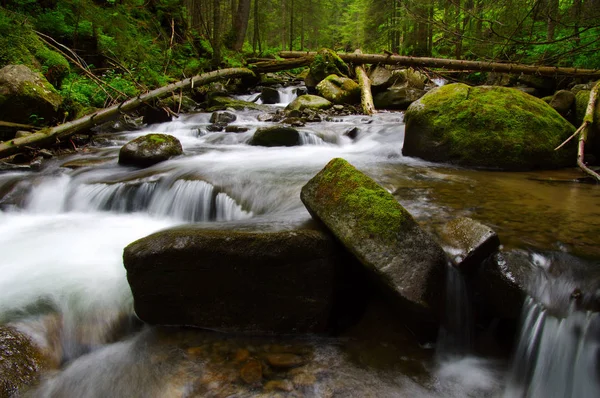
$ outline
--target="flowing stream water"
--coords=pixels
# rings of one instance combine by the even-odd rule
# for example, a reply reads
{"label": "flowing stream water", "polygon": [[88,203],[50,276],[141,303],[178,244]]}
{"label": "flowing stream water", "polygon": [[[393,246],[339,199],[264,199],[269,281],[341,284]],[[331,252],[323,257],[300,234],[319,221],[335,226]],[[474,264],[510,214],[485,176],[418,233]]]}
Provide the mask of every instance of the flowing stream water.
{"label": "flowing stream water", "polygon": [[[564,252],[596,262],[600,259],[600,186],[560,182],[578,175],[574,170],[548,172],[506,173],[467,170],[401,156],[404,129],[402,113],[381,112],[372,117],[356,116],[335,117],[300,128],[303,146],[270,148],[246,145],[257,128],[274,124],[258,121],[259,111],[243,111],[232,124],[250,128],[246,133],[208,132],[210,113],[185,114],[172,122],[107,136],[97,147],[74,156],[50,160],[38,172],[7,172],[0,175],[0,324],[10,323],[28,334],[54,358],[56,370],[47,373],[40,387],[27,393],[32,396],[65,397],[277,396],[428,397],[502,396],[507,397],[599,397],[599,315],[571,309],[565,319],[548,314],[537,292],[525,303],[520,341],[511,366],[506,355],[479,357],[471,349],[468,302],[460,275],[450,275],[449,283],[457,293],[448,299],[449,324],[438,347],[450,347],[440,355],[425,347],[412,347],[400,336],[407,332],[379,307],[369,309],[361,325],[340,338],[264,338],[222,335],[203,331],[142,327],[134,320],[131,295],[122,262],[123,247],[137,239],[164,228],[190,222],[218,223],[239,220],[282,223],[310,217],[299,199],[301,187],[332,158],[342,157],[386,187],[428,231],[456,216],[470,216],[493,227],[499,234],[505,251],[520,250],[549,262],[548,252]],[[284,345],[311,359],[302,372],[293,373],[293,386],[266,393],[240,383],[227,361],[242,349],[258,355]],[[151,132],[171,133],[181,141],[186,155],[142,170],[117,165],[118,150],[126,141]],[[283,89],[281,107],[294,98],[293,90]],[[210,359],[197,359],[195,347],[211,353]],[[74,161],[90,166],[73,169],[62,166]],[[343,134],[356,127],[359,135],[353,140]]]}

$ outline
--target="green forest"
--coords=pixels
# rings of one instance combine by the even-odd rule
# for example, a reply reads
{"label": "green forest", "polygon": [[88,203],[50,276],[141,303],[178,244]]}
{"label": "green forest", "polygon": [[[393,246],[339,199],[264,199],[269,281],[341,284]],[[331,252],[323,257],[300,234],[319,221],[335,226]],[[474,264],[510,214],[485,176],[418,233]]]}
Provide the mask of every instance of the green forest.
{"label": "green forest", "polygon": [[[76,109],[72,113],[81,114],[86,108],[105,106],[120,99],[206,71],[228,66],[241,66],[250,58],[276,58],[280,50],[317,50],[323,47],[350,52],[359,47],[365,53],[392,53],[404,55],[590,68],[600,68],[600,0],[321,0],[60,0],[2,0],[0,11],[0,67],[9,64],[25,64],[41,72]],[[100,91],[92,76],[99,76],[109,89]]]}

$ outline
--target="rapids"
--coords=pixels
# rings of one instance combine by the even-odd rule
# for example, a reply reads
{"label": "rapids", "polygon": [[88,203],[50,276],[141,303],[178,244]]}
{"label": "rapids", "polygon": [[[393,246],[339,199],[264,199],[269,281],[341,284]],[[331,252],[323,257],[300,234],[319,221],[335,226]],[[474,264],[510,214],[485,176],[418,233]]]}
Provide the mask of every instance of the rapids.
{"label": "rapids", "polygon": [[[530,298],[523,310],[523,325],[520,341],[511,366],[506,355],[477,356],[472,349],[469,303],[460,275],[450,275],[448,282],[455,294],[448,301],[448,320],[435,356],[429,347],[408,348],[403,327],[378,308],[370,308],[361,324],[340,338],[254,338],[246,336],[225,336],[209,332],[139,326],[133,317],[132,300],[121,258],[124,247],[137,239],[164,228],[188,222],[283,222],[310,217],[299,199],[300,188],[332,158],[341,156],[383,185],[429,230],[455,216],[470,216],[495,228],[506,250],[524,250],[543,259],[547,251],[562,251],[597,261],[600,257],[600,214],[596,209],[600,199],[600,186],[559,182],[577,175],[576,171],[505,173],[467,170],[405,157],[401,153],[404,131],[402,113],[380,112],[372,117],[352,116],[335,117],[302,127],[303,146],[267,148],[246,145],[256,129],[273,123],[258,121],[259,111],[243,111],[232,124],[249,128],[245,133],[208,132],[210,113],[185,114],[172,122],[103,137],[95,148],[70,157],[48,160],[39,172],[8,172],[0,175],[0,323],[10,323],[28,334],[54,358],[59,370],[48,373],[40,386],[26,395],[46,397],[124,397],[261,396],[255,389],[239,384],[226,359],[245,349],[256,356],[287,344],[310,358],[303,381],[295,392],[278,391],[281,396],[416,397],[519,397],[599,397],[599,316],[574,310],[563,320],[547,315],[542,305]],[[181,141],[186,155],[142,170],[117,165],[119,147],[132,138],[151,132],[171,133]],[[209,360],[196,361],[194,346],[213,353]],[[292,88],[282,90],[283,103],[272,106],[279,109],[294,98]],[[90,167],[72,169],[61,166],[75,160],[89,162]],[[360,129],[355,141],[343,135],[354,127]]]}

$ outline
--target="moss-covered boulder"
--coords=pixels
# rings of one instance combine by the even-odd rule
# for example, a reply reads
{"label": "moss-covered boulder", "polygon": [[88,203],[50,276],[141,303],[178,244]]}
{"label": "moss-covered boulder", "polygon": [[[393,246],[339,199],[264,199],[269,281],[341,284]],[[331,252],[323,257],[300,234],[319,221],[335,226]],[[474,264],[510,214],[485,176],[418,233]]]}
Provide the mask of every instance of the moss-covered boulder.
{"label": "moss-covered boulder", "polygon": [[310,66],[309,72],[305,80],[306,87],[312,88],[316,86],[317,84],[328,76],[334,74],[340,76],[347,77],[349,74],[349,69],[346,63],[332,50],[324,48],[324,49],[319,50]]}
{"label": "moss-covered boulder", "polygon": [[432,238],[419,227],[412,217],[398,202],[392,195],[370,178],[342,159],[337,158],[332,160],[301,189],[301,199],[313,217],[323,222],[350,252],[354,254],[375,279],[406,314],[405,320],[410,323],[414,321],[434,321],[439,312],[444,284],[446,260],[443,250]]}
{"label": "moss-covered boulder", "polygon": [[541,100],[511,88],[486,86],[472,87],[462,84],[450,84],[432,90],[409,107],[405,115],[405,138],[402,152],[406,156],[413,156],[436,162],[446,162],[466,166],[485,168],[511,170],[546,169],[570,166],[575,163],[575,148],[573,144],[558,151],[553,150],[574,132],[574,127],[547,104]]}
{"label": "moss-covered boulder", "polygon": [[350,78],[342,77],[335,75],[329,75],[316,86],[317,91],[321,96],[335,104],[357,104],[360,100],[360,86]]}
{"label": "moss-covered boulder", "polygon": [[249,143],[250,145],[271,147],[286,146],[293,146],[300,145],[300,133],[295,128],[283,126],[272,126],[257,129],[257,130]]}
{"label": "moss-covered boulder", "polygon": [[0,120],[8,121],[18,123],[37,123],[50,124],[59,119],[59,108],[62,103],[62,98],[53,86],[40,74],[32,71],[24,65],[8,65],[0,70]]}
{"label": "moss-covered boulder", "polygon": [[575,94],[568,90],[558,90],[552,97],[549,103],[550,106],[554,109],[562,116],[569,121],[571,117],[575,112],[575,108],[576,98]]}
{"label": "moss-covered boulder", "polygon": [[41,370],[44,368],[44,359],[41,352],[31,341],[28,337],[12,328],[4,326],[0,326],[0,397],[9,397],[16,396],[20,388],[36,383],[39,379]]}
{"label": "moss-covered boulder", "polygon": [[[596,157],[597,163],[600,158],[600,100],[596,105],[594,112],[593,122],[591,126],[585,148],[586,150],[586,154],[592,154]],[[582,124],[587,108],[591,91],[583,89],[576,93],[574,122],[576,126],[580,126]]]}
{"label": "moss-covered boulder", "polygon": [[141,167],[148,167],[160,162],[167,160],[172,157],[183,154],[183,150],[181,144],[177,138],[173,136],[165,134],[149,134],[137,138],[129,142],[120,149],[118,163],[124,165],[131,165]]}
{"label": "moss-covered boulder", "polygon": [[333,305],[335,272],[342,250],[330,235],[312,225],[288,225],[279,230],[271,224],[262,226],[256,223],[251,225],[220,226],[212,229],[188,226],[162,231],[136,241],[124,249],[124,263],[134,299],[135,311],[139,318],[150,324],[193,326],[231,332],[276,333],[310,333],[327,331]]}
{"label": "moss-covered boulder", "polygon": [[302,95],[293,100],[289,105],[285,108],[286,112],[298,110],[298,111],[311,110],[325,110],[330,108],[334,105],[332,102],[322,97],[314,95],[306,94],[308,95]]}

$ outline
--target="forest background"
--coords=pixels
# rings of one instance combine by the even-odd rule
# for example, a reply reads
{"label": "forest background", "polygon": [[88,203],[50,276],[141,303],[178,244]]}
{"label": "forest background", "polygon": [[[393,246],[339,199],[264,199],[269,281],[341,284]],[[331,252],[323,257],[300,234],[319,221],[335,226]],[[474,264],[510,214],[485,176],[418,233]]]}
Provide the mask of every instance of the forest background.
{"label": "forest background", "polygon": [[[229,0],[0,0],[0,68],[9,64],[24,64],[43,73],[65,98],[67,112],[71,118],[177,80],[220,67],[242,66],[248,58],[275,58],[280,50],[316,50],[325,47],[340,51],[352,51],[358,47],[365,53],[393,53],[405,55],[590,68],[600,68],[600,0]],[[485,72],[476,72],[471,78],[485,80]],[[105,89],[100,89],[93,75],[105,82]]]}

